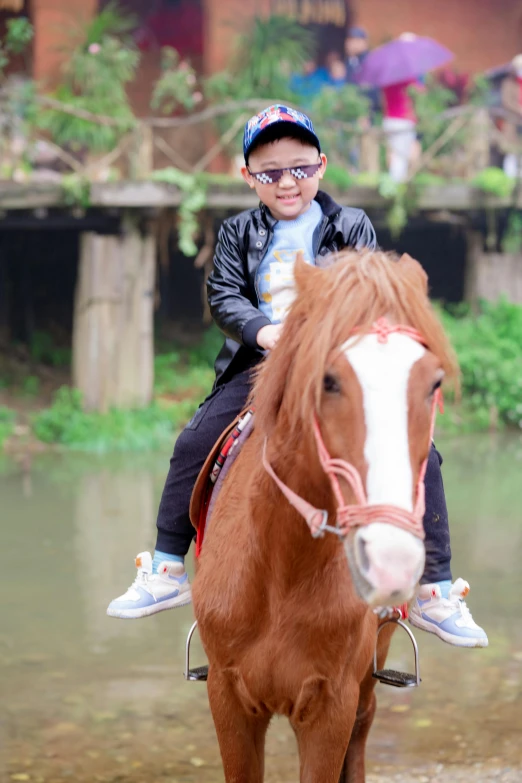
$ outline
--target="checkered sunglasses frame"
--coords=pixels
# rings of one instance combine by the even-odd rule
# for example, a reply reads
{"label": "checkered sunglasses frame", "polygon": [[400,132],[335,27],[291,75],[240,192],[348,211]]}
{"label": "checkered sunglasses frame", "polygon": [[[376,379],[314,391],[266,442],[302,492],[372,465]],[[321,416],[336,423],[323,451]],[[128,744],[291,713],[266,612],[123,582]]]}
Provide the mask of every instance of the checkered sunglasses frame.
{"label": "checkered sunglasses frame", "polygon": [[279,169],[268,170],[260,172],[253,172],[248,168],[248,172],[262,184],[273,184],[278,182],[282,177],[285,171],[289,171],[293,178],[297,180],[310,178],[315,175],[322,165],[322,161],[314,164],[302,165],[291,167],[287,167]]}

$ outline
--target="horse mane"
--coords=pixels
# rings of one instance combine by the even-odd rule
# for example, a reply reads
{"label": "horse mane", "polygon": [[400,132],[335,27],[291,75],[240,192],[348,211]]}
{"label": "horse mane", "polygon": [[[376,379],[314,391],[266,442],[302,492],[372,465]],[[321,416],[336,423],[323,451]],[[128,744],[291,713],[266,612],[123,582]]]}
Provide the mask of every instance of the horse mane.
{"label": "horse mane", "polygon": [[310,420],[312,411],[319,407],[324,376],[331,352],[345,343],[356,328],[362,337],[379,317],[386,316],[392,322],[408,325],[421,332],[430,351],[438,357],[445,372],[458,386],[458,365],[454,352],[428,297],[427,276],[419,263],[406,254],[399,258],[397,254],[388,252],[343,250],[329,256],[326,268],[313,267],[305,263],[302,256],[297,258],[295,266],[296,297],[289,311],[280,340],[258,371],[252,395],[256,409],[256,428],[267,435],[272,431],[280,414],[284,416],[286,437],[297,442],[304,424]]}

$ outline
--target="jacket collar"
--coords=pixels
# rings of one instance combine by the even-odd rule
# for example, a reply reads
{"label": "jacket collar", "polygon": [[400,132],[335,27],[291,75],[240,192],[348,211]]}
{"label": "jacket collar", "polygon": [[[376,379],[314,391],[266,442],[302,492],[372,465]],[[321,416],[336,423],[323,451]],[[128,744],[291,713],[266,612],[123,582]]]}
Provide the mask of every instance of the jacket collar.
{"label": "jacket collar", "polygon": [[[332,198],[325,192],[319,190],[314,200],[318,202],[324,215],[331,221],[341,210],[343,208]],[[278,221],[273,216],[264,204],[260,201],[260,209],[262,217],[264,221],[271,230]]]}

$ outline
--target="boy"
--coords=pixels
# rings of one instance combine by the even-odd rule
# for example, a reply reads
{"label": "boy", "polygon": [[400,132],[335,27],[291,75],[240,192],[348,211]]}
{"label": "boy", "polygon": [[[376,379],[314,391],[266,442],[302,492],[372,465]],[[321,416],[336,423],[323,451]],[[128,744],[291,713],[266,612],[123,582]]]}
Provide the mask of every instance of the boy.
{"label": "boy", "polygon": [[[209,305],[214,319],[227,338],[215,364],[216,380],[213,390],[177,439],[158,513],[158,536],[153,560],[147,551],[137,556],[138,577],[126,593],[109,604],[108,615],[127,619],[138,618],[190,602],[190,588],[183,561],[194,536],[188,513],[192,489],[204,461],[220,434],[244,407],[249,393],[252,368],[262,359],[264,351],[273,349],[280,336],[284,318],[293,298],[293,267],[297,250],[303,250],[307,263],[343,247],[376,248],[376,237],[372,225],[362,210],[341,207],[317,188],[328,164],[309,117],[292,109],[275,104],[251,118],[245,127],[243,178],[260,198],[260,205],[225,221],[219,232],[213,271],[208,280]],[[419,596],[412,609],[411,622],[458,646],[487,646],[487,634],[474,623],[463,599],[470,587],[461,579],[451,586],[449,531],[438,453],[432,447],[426,477],[426,539],[431,553]]]}

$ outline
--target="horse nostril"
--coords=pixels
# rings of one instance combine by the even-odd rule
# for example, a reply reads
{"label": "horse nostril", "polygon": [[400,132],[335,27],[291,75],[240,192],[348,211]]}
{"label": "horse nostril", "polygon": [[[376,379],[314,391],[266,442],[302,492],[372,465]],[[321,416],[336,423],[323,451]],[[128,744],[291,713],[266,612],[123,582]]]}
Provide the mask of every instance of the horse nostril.
{"label": "horse nostril", "polygon": [[370,570],[370,561],[367,552],[367,543],[363,536],[359,535],[357,538],[357,557],[359,565],[362,571],[366,573]]}

